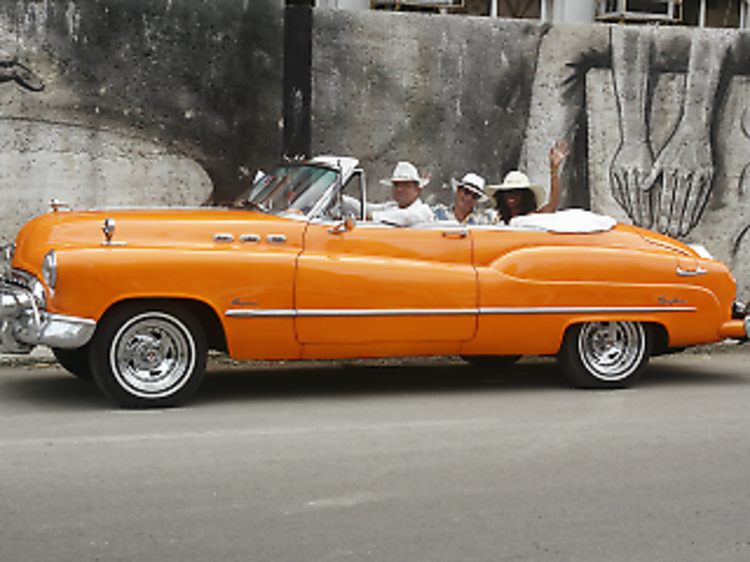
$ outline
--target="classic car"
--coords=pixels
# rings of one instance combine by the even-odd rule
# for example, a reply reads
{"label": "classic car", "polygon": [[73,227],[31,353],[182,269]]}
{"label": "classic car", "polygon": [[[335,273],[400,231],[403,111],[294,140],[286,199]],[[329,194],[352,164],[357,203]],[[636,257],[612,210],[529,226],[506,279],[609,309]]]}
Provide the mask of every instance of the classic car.
{"label": "classic car", "polygon": [[727,267],[700,250],[662,235],[578,209],[530,216],[509,226],[464,226],[440,221],[403,229],[368,220],[365,174],[354,158],[328,156],[286,163],[260,178],[230,206],[210,208],[72,211],[55,201],[50,212],[29,221],[6,249],[6,263],[0,287],[0,352],[27,353],[36,345],[50,346],[62,366],[79,377],[92,378],[108,398],[122,407],[170,406],[184,402],[198,387],[204,375],[209,349],[220,350],[236,360],[288,360],[423,356],[462,356],[470,362],[503,366],[525,355],[556,355],[573,387],[614,388],[630,386],[642,375],[650,355],[730,338],[746,338],[745,306],[735,301],[736,283]]}

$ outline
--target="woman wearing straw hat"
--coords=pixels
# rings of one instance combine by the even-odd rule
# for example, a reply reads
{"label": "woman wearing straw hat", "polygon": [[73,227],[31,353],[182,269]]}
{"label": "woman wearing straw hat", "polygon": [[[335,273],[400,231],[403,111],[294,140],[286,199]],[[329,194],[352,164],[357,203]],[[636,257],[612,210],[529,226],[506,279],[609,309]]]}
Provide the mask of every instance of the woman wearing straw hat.
{"label": "woman wearing straw hat", "polygon": [[526,174],[516,170],[508,173],[505,177],[502,184],[487,186],[486,191],[494,197],[497,207],[498,215],[496,222],[503,222],[507,225],[513,217],[534,213],[554,212],[558,208],[560,201],[560,183],[559,174],[560,168],[569,153],[566,141],[556,141],[551,149],[549,157],[550,165],[550,195],[547,203],[546,191],[542,186],[531,184]]}

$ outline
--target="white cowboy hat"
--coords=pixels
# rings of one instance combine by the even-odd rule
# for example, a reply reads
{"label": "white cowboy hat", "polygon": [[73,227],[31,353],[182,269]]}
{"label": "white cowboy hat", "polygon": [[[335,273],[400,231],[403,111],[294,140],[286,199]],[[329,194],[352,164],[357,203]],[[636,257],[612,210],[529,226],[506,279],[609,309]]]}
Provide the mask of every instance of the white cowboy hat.
{"label": "white cowboy hat", "polygon": [[547,198],[546,190],[541,186],[532,184],[526,174],[519,171],[511,171],[505,177],[502,184],[498,185],[488,185],[486,189],[487,195],[493,195],[498,191],[502,191],[520,189],[528,189],[533,193],[535,201],[535,209],[541,207],[545,202]]}
{"label": "white cowboy hat", "polygon": [[420,190],[425,187],[429,181],[429,179],[420,177],[416,167],[409,162],[401,161],[395,167],[392,177],[389,179],[384,179],[380,180],[381,184],[388,186],[396,182],[416,182]]}
{"label": "white cowboy hat", "polygon": [[485,188],[486,182],[482,177],[474,173],[466,173],[460,181],[453,180],[454,188],[462,187],[478,195],[482,200],[485,196]]}

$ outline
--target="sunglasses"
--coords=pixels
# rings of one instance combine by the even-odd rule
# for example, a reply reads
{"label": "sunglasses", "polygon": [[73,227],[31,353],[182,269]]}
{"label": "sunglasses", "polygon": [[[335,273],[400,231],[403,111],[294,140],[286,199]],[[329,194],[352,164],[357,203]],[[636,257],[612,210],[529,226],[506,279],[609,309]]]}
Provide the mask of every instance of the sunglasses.
{"label": "sunglasses", "polygon": [[464,193],[470,196],[474,199],[477,200],[481,197],[478,193],[474,192],[474,191],[460,185],[459,189]]}

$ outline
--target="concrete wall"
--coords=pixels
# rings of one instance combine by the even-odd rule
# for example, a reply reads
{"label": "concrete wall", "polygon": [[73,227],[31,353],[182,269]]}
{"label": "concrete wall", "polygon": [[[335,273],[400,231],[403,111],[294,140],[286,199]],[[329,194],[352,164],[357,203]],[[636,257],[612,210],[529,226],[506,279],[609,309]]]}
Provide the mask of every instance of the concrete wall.
{"label": "concrete wall", "polygon": [[281,151],[283,44],[283,0],[18,0],[0,3],[0,192],[4,201],[0,213],[0,240],[11,240],[19,226],[31,216],[46,211],[53,196],[77,207],[144,204],[191,205],[230,198],[256,169],[274,162]]}
{"label": "concrete wall", "polygon": [[432,175],[432,186],[447,185],[451,176],[470,170],[496,179],[506,170],[515,166],[521,155],[523,135],[528,122],[537,49],[546,28],[538,22],[466,17],[365,12],[318,11],[314,12],[312,38],[312,153],[328,152],[357,155],[373,178],[388,177],[398,159],[409,159]]}
{"label": "concrete wall", "polygon": [[[548,186],[548,150],[554,139],[566,139],[572,150],[563,175],[563,207],[585,207],[689,241],[702,243],[718,258],[730,264],[739,279],[742,298],[750,298],[750,66],[750,36],[740,31],[591,24],[545,24],[541,22],[448,16],[316,11],[312,19],[311,153],[351,154],[360,157],[372,180],[387,177],[398,159],[409,159],[433,178],[423,197],[433,202],[451,200],[450,180],[473,170],[497,184],[510,169],[523,168],[533,180]],[[375,199],[389,196],[370,180]]]}

